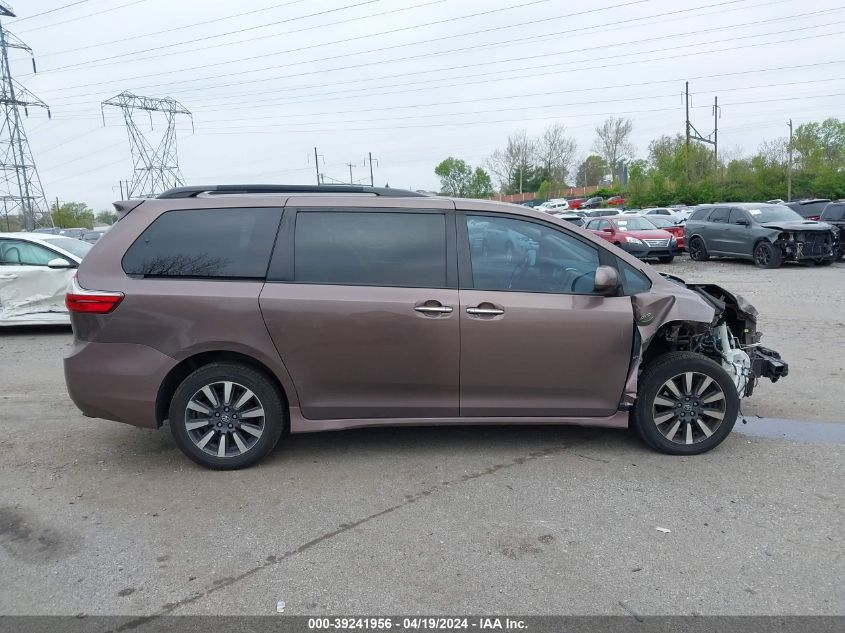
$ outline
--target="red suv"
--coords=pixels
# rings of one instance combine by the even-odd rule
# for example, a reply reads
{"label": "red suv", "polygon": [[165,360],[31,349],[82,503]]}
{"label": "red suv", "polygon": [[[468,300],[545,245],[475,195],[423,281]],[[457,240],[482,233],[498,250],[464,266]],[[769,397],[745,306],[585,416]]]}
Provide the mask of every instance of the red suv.
{"label": "red suv", "polygon": [[167,423],[179,447],[194,461],[214,469],[247,467],[269,453],[285,432],[300,433],[371,426],[461,424],[574,424],[623,428],[631,424],[650,446],[668,453],[690,455],[714,448],[729,434],[737,418],[740,397],[751,394],[757,376],[779,379],[788,370],[777,354],[760,346],[754,308],[724,289],[665,278],[626,253],[566,221],[516,205],[425,196],[401,190],[360,187],[239,185],[177,188],[152,199],[116,203],[121,219],[95,244],[80,266],[67,298],[75,340],[64,361],[68,392],[84,414],[154,429]]}

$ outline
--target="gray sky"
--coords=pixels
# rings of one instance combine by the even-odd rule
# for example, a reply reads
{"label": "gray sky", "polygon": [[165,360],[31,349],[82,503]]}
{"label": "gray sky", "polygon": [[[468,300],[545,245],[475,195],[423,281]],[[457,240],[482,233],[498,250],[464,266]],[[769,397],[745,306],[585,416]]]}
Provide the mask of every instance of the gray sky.
{"label": "gray sky", "polygon": [[[324,156],[320,169],[329,177],[347,181],[351,162],[355,180],[369,179],[366,152],[374,153],[376,185],[437,189],[434,165],[451,154],[477,166],[516,129],[538,134],[549,122],[563,122],[577,141],[580,157],[591,150],[595,126],[611,114],[633,118],[636,151],[643,156],[652,137],[684,131],[683,81],[691,80],[693,124],[705,134],[712,130],[711,102],[716,94],[722,107],[719,140],[724,151],[753,150],[761,141],[786,135],[788,117],[797,124],[843,114],[845,90],[845,5],[839,0],[587,0],[579,3],[556,0],[258,0],[235,3],[210,0],[12,0],[18,16],[3,25],[34,49],[39,74],[31,75],[31,62],[23,51],[11,51],[12,71],[18,81],[50,105],[54,119],[34,109],[25,124],[47,198],[86,201],[99,211],[119,197],[117,183],[132,176],[129,148],[120,111],[112,109],[101,119],[99,102],[125,90],[153,97],[172,96],[194,113],[195,133],[184,117],[178,127],[180,163],[187,183],[238,182],[314,183],[313,146]],[[162,119],[155,119],[154,139],[163,130]]]}

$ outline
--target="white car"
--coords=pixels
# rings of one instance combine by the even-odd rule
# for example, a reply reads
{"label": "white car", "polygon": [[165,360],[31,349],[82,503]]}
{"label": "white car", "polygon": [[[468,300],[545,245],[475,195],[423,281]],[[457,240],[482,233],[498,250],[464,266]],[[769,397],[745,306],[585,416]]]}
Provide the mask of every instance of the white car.
{"label": "white car", "polygon": [[638,213],[646,216],[653,215],[657,215],[673,219],[676,223],[686,219],[675,209],[664,207],[655,207],[653,208],[647,208],[639,210]]}
{"label": "white car", "polygon": [[78,239],[46,233],[0,233],[0,326],[69,324],[69,317],[64,301],[66,289],[79,264],[92,246]]}
{"label": "white car", "polygon": [[569,202],[565,199],[552,199],[541,204],[534,208],[535,210],[543,212],[550,213],[557,211],[569,210]]}

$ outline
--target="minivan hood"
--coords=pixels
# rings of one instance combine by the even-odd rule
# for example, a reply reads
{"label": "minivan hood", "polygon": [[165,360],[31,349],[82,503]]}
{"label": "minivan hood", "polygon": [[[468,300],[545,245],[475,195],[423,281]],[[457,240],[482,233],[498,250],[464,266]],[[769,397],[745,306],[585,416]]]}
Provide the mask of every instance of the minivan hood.
{"label": "minivan hood", "polygon": [[831,229],[831,226],[823,222],[811,221],[788,221],[761,223],[762,227],[787,231],[827,231]]}

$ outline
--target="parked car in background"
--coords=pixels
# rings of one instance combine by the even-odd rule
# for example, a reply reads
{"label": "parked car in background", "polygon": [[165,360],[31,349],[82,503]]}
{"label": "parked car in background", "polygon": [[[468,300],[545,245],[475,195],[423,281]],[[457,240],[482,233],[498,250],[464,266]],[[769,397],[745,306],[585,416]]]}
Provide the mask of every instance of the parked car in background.
{"label": "parked car in background", "polygon": [[560,198],[558,199],[552,199],[545,202],[535,207],[536,210],[544,212],[551,212],[557,210],[569,210],[569,202],[565,199]]}
{"label": "parked car in background", "polygon": [[557,211],[550,214],[559,219],[564,220],[576,226],[585,226],[585,220],[583,215],[570,212],[572,211]]}
{"label": "parked car in background", "polygon": [[639,210],[638,214],[646,216],[658,216],[671,218],[674,221],[680,221],[680,217],[674,209],[663,207],[650,207]]}
{"label": "parked car in background", "polygon": [[818,221],[821,217],[821,213],[830,201],[829,199],[805,199],[786,203],[786,206],[796,212],[805,219]]}
{"label": "parked car in background", "polygon": [[595,209],[600,208],[604,200],[604,197],[593,197],[584,201],[578,208],[585,209]]}
{"label": "parked car in background", "polygon": [[546,200],[542,199],[533,199],[531,200],[527,200],[520,203],[523,206],[530,208],[534,208],[546,202]]}
{"label": "parked car in background", "polygon": [[614,196],[607,199],[606,204],[609,206],[625,206],[626,200],[623,196]]}
{"label": "parked car in background", "polygon": [[0,326],[68,324],[69,318],[64,298],[67,287],[79,264],[92,246],[75,238],[43,233],[17,232],[13,233],[0,233]]}
{"label": "parked car in background", "polygon": [[588,221],[585,228],[592,231],[605,240],[640,259],[658,259],[660,263],[671,263],[678,252],[676,241],[673,235],[667,231],[658,228],[647,219],[637,215],[616,215],[618,216],[592,219]]}
{"label": "parked car in background", "polygon": [[785,261],[825,264],[833,262],[839,247],[839,232],[828,224],[807,220],[787,206],[756,203],[727,203],[716,205],[703,205],[697,208],[685,225],[687,245],[691,260],[704,261],[713,256],[751,259],[760,268],[777,268]]}
{"label": "parked car in background", "polygon": [[108,227],[104,228],[96,228],[86,232],[82,235],[81,239],[92,244],[97,242],[105,233],[108,229]]}
{"label": "parked car in background", "polygon": [[[152,199],[116,203],[122,218],[83,261],[66,295],[75,335],[63,361],[69,395],[84,414],[155,429],[167,422],[176,443],[188,457],[212,469],[248,467],[267,455],[286,432],[299,433],[375,426],[510,423],[574,424],[634,429],[651,447],[671,454],[694,455],[714,448],[728,436],[737,419],[741,397],[752,394],[757,377],[781,378],[789,369],[776,353],[759,346],[755,309],[720,287],[668,278],[592,234],[553,217],[510,204],[423,196],[404,190],[348,186],[236,186],[180,187]],[[521,257],[508,259],[504,253],[472,247],[474,235],[508,235],[526,246]]]}
{"label": "parked car in background", "polygon": [[589,210],[584,212],[585,217],[596,217],[611,216],[620,214],[620,211],[616,209],[604,208],[598,208],[600,209]]}
{"label": "parked car in background", "polygon": [[584,198],[572,198],[568,200],[570,210],[580,209],[585,200]]}
{"label": "parked car in background", "polygon": [[685,228],[683,224],[670,217],[659,215],[652,215],[645,218],[657,228],[664,230],[672,234],[675,238],[678,249],[682,251],[685,249]]}
{"label": "parked car in background", "polygon": [[59,230],[58,234],[63,236],[77,239],[81,239],[84,234],[91,230],[83,227],[78,228],[63,228]]}
{"label": "parked car in background", "polygon": [[845,200],[839,200],[828,203],[822,212],[820,220],[832,226],[839,231],[839,237],[838,248],[836,256],[836,261],[843,261],[845,258]]}
{"label": "parked car in background", "polygon": [[34,229],[33,233],[46,234],[60,234],[63,229],[56,227],[43,227]]}

